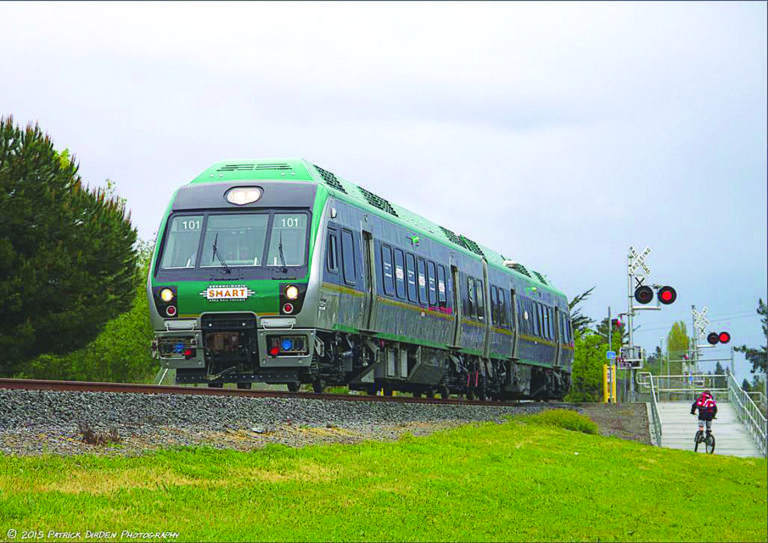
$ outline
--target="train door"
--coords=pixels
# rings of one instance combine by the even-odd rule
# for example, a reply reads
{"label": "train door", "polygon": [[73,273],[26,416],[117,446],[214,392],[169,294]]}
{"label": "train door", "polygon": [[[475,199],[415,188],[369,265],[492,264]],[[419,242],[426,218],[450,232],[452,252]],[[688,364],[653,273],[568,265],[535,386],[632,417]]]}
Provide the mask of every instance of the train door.
{"label": "train door", "polygon": [[482,306],[484,314],[484,338],[482,350],[484,358],[488,358],[489,356],[491,333],[492,310],[490,302],[490,288],[487,262],[484,258],[482,262],[483,268],[483,279],[482,292],[478,293],[478,301],[481,301],[482,296]]}
{"label": "train door", "polygon": [[513,329],[512,354],[512,358],[519,359],[518,352],[518,346],[520,325],[518,316],[516,292],[513,287],[510,291],[510,298],[511,322]]}
{"label": "train door", "polygon": [[375,267],[372,263],[375,261],[374,254],[374,245],[371,232],[362,231],[363,243],[363,253],[364,273],[365,277],[364,282],[364,290],[365,292],[363,310],[362,329],[371,330],[374,325],[374,308],[376,287]]}
{"label": "train door", "polygon": [[561,366],[561,355],[562,349],[561,345],[562,341],[561,334],[562,336],[561,329],[562,329],[561,322],[561,313],[559,307],[554,307],[554,322],[551,324],[554,329],[555,343],[556,347],[555,354],[555,366]]}
{"label": "train door", "polygon": [[453,339],[453,346],[460,347],[461,331],[462,307],[461,300],[459,275],[458,268],[454,265],[450,265],[453,290],[454,326],[452,335]]}

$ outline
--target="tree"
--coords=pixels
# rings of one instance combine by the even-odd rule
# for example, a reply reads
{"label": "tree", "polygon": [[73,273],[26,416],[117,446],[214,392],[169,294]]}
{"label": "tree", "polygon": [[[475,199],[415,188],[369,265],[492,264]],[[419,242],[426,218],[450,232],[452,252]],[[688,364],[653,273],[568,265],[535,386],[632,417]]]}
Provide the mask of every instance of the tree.
{"label": "tree", "polygon": [[714,373],[717,377],[714,378],[714,388],[726,388],[725,370],[718,360],[717,362]]}
{"label": "tree", "polygon": [[761,320],[763,332],[763,336],[766,340],[766,344],[757,349],[748,347],[744,345],[734,348],[735,351],[744,353],[746,358],[752,365],[751,373],[755,373],[759,372],[766,373],[766,366],[768,362],[768,306],[764,303],[762,299],[759,299],[758,307],[756,311],[762,317]]}
{"label": "tree", "polygon": [[575,338],[575,351],[572,369],[572,384],[570,392],[565,399],[570,402],[597,402],[601,400],[601,396],[603,377],[603,365],[607,362],[606,355],[608,348],[607,342],[597,334],[588,330]]}
{"label": "tree", "polygon": [[[628,343],[628,332],[623,321],[618,328],[614,326],[611,331],[612,343],[613,344],[613,339],[617,337],[621,338],[619,345],[620,347]],[[606,344],[608,340],[608,331],[609,325],[607,316],[597,325],[597,333],[605,340]]]}
{"label": "tree", "polygon": [[657,344],[655,352],[648,356],[645,362],[645,366],[644,371],[647,371],[655,375],[666,375],[665,362],[665,358],[661,349]]}
{"label": "tree", "polygon": [[670,375],[681,375],[683,370],[683,364],[682,360],[689,350],[689,341],[685,324],[682,320],[674,323],[667,337],[667,351],[669,358]]}
{"label": "tree", "polygon": [[[151,357],[150,346],[154,333],[149,318],[148,300],[144,281],[137,281],[133,303],[131,309],[108,322],[99,336],[85,347],[67,355],[60,356],[48,354],[42,355],[27,365],[20,377],[111,382],[145,382],[151,379],[159,368],[159,363]],[[143,280],[147,277],[152,250],[148,244],[141,244],[140,249],[142,267],[137,270],[137,276]]]}
{"label": "tree", "polygon": [[106,323],[131,307],[136,285],[137,254],[134,248],[136,236],[123,202],[109,196],[103,189],[89,190],[77,173],[78,167],[68,153],[56,153],[49,137],[36,125],[20,130],[10,118],[0,119],[0,353],[0,375],[11,375],[24,371],[26,364],[43,353],[63,354],[81,348],[95,338]]}
{"label": "tree", "polygon": [[752,390],[751,386],[749,382],[745,377],[741,385],[741,387],[745,392],[749,392]]}
{"label": "tree", "polygon": [[581,314],[581,309],[576,308],[581,302],[585,301],[596,287],[591,288],[577,296],[568,304],[571,315],[571,321],[574,333],[574,335],[580,335],[585,333],[594,322],[594,320],[586,316]]}

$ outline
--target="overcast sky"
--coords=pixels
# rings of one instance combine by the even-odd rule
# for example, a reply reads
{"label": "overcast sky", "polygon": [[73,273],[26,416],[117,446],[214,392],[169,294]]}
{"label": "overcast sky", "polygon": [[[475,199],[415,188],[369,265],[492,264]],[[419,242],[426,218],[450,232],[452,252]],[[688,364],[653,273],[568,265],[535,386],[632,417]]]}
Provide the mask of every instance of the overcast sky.
{"label": "overcast sky", "polygon": [[[651,351],[677,319],[692,327],[691,306],[709,306],[710,330],[730,330],[736,344],[763,345],[756,300],[766,298],[767,270],[766,2],[729,2],[291,3],[1,3],[0,8],[0,115],[13,115],[17,123],[38,122],[60,149],[69,148],[78,159],[82,176],[93,187],[110,177],[127,200],[141,238],[152,239],[172,192],[216,161],[235,158],[302,157],[545,274],[570,297],[597,286],[583,310],[594,318],[627,309],[627,249],[651,247],[649,282],[674,285],[679,295],[675,305],[638,316],[636,340]],[[747,363],[737,354],[737,376],[749,376]],[[707,355],[730,356],[727,348],[707,351]]]}

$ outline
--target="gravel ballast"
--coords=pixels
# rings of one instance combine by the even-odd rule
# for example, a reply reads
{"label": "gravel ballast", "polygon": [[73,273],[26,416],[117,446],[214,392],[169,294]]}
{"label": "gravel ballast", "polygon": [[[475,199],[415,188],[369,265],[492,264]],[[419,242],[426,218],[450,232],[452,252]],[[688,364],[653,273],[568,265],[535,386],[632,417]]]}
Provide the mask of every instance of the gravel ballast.
{"label": "gravel ballast", "polygon": [[[173,446],[197,445],[248,450],[275,443],[296,447],[316,443],[336,442],[353,443],[365,440],[392,440],[407,432],[416,435],[424,435],[438,430],[478,421],[501,421],[505,415],[531,414],[564,404],[524,404],[501,406],[318,400],[295,398],[265,398],[228,396],[39,391],[0,389],[0,453],[16,455],[60,454],[115,454],[130,455]],[[89,430],[97,437],[107,439],[106,444],[95,445],[83,443],[83,432]],[[116,440],[106,438],[111,434]]]}

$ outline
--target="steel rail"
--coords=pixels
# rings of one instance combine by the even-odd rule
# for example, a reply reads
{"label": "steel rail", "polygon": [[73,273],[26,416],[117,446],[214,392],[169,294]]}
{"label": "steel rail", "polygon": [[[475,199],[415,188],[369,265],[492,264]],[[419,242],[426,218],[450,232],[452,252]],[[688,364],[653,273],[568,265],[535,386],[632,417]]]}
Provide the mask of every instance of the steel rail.
{"label": "steel rail", "polygon": [[[232,396],[266,398],[285,398],[319,400],[409,403],[453,405],[508,406],[530,405],[536,403],[528,401],[507,402],[453,399],[419,398],[400,396],[378,396],[355,394],[346,395],[338,394],[278,391],[271,391],[163,385],[91,382],[17,379],[0,378],[0,389],[30,390],[37,391],[103,392],[112,393],[205,395],[214,396]],[[559,402],[541,402],[550,406],[575,406],[575,404]]]}

